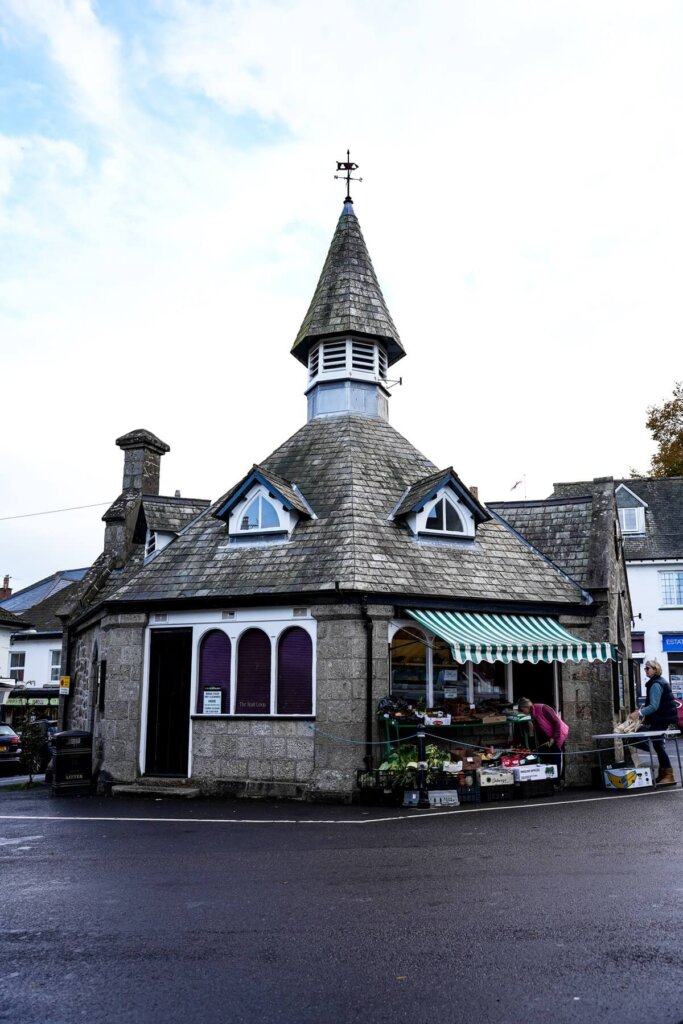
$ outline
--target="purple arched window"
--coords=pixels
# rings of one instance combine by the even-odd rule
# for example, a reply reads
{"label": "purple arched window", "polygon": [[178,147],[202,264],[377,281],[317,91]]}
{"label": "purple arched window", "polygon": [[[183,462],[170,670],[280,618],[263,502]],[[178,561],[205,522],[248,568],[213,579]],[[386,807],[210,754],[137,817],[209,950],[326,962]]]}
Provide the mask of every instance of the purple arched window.
{"label": "purple arched window", "polygon": [[270,714],[271,662],[271,645],[269,637],[260,629],[253,628],[245,631],[239,639],[237,657],[237,673],[235,714]]}
{"label": "purple arched window", "polygon": [[312,713],[312,663],[313,653],[311,637],[305,630],[299,627],[291,627],[284,632],[280,638],[278,649],[277,713],[285,715],[304,715]]}
{"label": "purple arched window", "polygon": [[[212,630],[203,637],[200,645],[197,708],[197,713],[228,713],[230,708],[231,643],[229,637],[220,630]],[[220,695],[220,709],[217,703]]]}

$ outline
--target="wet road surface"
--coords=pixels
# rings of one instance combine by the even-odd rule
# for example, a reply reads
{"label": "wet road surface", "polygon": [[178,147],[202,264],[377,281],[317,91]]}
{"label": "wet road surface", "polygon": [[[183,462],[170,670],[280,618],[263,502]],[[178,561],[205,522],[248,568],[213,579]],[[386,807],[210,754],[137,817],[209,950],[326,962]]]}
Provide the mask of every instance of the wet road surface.
{"label": "wet road surface", "polygon": [[204,1024],[355,1022],[377,1024],[679,1024],[683,1021],[683,924],[682,789],[651,793],[525,803],[443,813],[238,802],[54,799],[41,791],[0,793],[0,1019],[24,1024],[81,1021],[91,1024],[200,1021]]}

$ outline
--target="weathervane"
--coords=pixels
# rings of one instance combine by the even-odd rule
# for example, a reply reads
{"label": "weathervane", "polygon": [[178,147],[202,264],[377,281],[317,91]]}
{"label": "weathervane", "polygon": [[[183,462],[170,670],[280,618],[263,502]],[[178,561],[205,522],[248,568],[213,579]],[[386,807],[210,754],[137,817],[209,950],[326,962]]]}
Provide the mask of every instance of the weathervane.
{"label": "weathervane", "polygon": [[347,172],[343,175],[339,174],[335,174],[335,180],[342,180],[346,177],[347,187],[346,202],[352,202],[350,194],[350,184],[351,180],[362,182],[362,178],[356,178],[352,177],[351,172],[357,170],[359,165],[350,160],[350,151],[347,149],[347,162],[341,162],[337,161],[337,171],[342,171]]}

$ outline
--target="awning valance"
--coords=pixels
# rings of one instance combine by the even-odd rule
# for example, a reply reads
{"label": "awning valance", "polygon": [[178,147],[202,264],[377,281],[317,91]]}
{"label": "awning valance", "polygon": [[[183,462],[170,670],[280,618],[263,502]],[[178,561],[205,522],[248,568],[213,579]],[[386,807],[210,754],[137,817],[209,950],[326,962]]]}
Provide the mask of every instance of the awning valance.
{"label": "awning valance", "polygon": [[614,646],[609,643],[586,642],[574,636],[556,621],[548,617],[464,612],[408,610],[410,616],[449,644],[454,660],[458,662],[533,662],[602,661],[615,660]]}

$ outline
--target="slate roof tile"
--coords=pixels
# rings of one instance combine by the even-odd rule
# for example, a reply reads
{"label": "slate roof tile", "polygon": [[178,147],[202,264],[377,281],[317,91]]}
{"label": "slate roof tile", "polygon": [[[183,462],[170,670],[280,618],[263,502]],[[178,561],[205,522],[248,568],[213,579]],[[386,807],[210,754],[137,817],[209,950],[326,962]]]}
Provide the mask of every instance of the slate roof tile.
{"label": "slate roof tile", "polygon": [[324,336],[351,332],[380,338],[386,342],[389,364],[401,358],[405,352],[381,291],[352,203],[346,202],[336,228],[324,266],[310,305],[293,346],[291,352],[305,364],[311,343]]}
{"label": "slate roof tile", "polygon": [[372,593],[402,593],[434,598],[551,603],[581,603],[581,590],[494,519],[479,526],[475,544],[417,542],[403,525],[387,518],[406,489],[435,471],[435,466],[384,420],[358,416],[312,419],[261,463],[265,470],[297,482],[319,518],[299,521],[289,542],[260,544],[229,543],[226,525],[212,516],[219,503],[215,503],[140,571],[126,571],[125,578],[110,581],[106,596],[119,600],[153,601],[200,595],[248,600],[254,594],[302,593],[339,588]]}
{"label": "slate roof tile", "polygon": [[[627,560],[674,558],[683,558],[683,476],[665,478],[636,478],[614,479],[614,486],[617,491],[617,503],[619,507],[630,507],[629,497],[617,489],[622,484],[646,502],[645,517],[645,535],[623,534],[625,556]],[[556,495],[576,494],[591,489],[591,482],[555,483],[554,490]]]}

